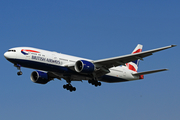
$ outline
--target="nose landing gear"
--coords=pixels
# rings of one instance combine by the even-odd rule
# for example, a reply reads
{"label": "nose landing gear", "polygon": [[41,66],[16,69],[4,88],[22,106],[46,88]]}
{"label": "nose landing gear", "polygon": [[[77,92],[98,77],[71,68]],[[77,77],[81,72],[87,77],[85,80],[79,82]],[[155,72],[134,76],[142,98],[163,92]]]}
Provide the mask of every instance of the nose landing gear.
{"label": "nose landing gear", "polygon": [[20,71],[18,72],[17,73],[18,76],[22,75],[22,71]]}
{"label": "nose landing gear", "polygon": [[19,76],[23,74],[21,70],[21,66],[18,64],[13,65],[18,68],[16,69],[20,70],[17,72],[18,77]]}

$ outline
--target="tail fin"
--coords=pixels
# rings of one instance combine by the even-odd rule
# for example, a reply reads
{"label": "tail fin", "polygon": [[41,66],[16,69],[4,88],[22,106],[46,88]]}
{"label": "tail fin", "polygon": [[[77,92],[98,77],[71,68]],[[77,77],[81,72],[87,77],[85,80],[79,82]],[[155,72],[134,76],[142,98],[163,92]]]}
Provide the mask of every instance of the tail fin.
{"label": "tail fin", "polygon": [[[139,60],[141,59],[138,59],[138,60],[127,63],[126,64],[127,67],[131,70],[137,72],[138,68]],[[143,45],[140,44],[139,43],[133,51],[132,54],[133,54],[137,53],[142,52]]]}

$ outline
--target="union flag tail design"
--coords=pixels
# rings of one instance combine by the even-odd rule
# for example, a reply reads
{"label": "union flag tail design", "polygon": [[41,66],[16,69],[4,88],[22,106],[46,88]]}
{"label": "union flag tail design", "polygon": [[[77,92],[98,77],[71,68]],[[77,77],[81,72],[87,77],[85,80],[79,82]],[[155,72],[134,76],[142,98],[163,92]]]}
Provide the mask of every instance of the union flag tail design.
{"label": "union flag tail design", "polygon": [[[139,60],[141,59],[138,59],[138,60],[127,63],[126,64],[127,67],[131,70],[137,72],[138,68]],[[139,44],[138,44],[132,53],[133,54],[137,53],[142,52],[143,45]]]}

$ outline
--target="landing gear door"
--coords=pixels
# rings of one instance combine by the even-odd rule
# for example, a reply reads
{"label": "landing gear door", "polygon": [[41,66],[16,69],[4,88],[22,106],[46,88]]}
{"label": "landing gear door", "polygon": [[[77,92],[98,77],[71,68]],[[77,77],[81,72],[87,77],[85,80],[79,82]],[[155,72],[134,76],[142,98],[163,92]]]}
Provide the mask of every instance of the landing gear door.
{"label": "landing gear door", "polygon": [[52,55],[52,59],[57,60],[57,58],[55,54],[53,53]]}
{"label": "landing gear door", "polygon": [[123,67],[123,78],[127,77],[126,76],[126,71]]}

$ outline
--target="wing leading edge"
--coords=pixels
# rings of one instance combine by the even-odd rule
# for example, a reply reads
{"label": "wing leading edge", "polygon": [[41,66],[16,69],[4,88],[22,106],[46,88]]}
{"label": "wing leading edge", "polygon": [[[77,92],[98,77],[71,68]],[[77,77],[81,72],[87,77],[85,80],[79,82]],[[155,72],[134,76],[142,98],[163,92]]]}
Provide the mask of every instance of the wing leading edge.
{"label": "wing leading edge", "polygon": [[170,48],[177,46],[175,45],[169,45],[171,46],[167,46],[159,48],[146,51],[138,53],[125,55],[123,56],[121,56],[110,58],[98,60],[93,61],[94,64],[100,67],[102,67],[106,69],[108,69],[112,67],[121,66],[119,65],[124,65],[129,62],[134,61],[138,59],[144,60],[142,59],[144,58],[151,55],[156,52],[164,50]]}

